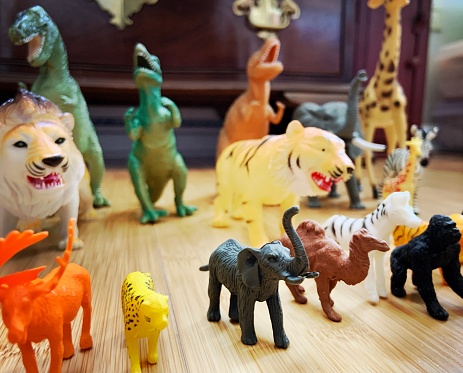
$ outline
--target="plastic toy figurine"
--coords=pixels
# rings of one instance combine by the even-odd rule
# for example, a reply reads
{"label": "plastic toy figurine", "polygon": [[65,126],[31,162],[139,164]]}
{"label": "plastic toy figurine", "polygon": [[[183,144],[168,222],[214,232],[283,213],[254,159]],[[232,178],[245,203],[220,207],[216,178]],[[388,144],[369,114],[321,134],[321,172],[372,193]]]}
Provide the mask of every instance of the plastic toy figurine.
{"label": "plastic toy figurine", "polygon": [[[424,232],[428,227],[429,223],[425,221],[422,221],[418,228],[409,228],[405,226],[397,226],[393,231],[394,245],[397,247],[408,243],[412,239],[418,236]],[[462,238],[460,240],[460,246],[461,248],[459,256],[459,262],[463,263],[463,214],[452,214],[449,216],[456,224],[456,226],[462,234]],[[443,279],[444,284],[446,284],[445,279]]]}
{"label": "plastic toy figurine", "polygon": [[94,126],[90,118],[86,102],[78,84],[69,72],[66,49],[59,31],[56,25],[44,9],[39,6],[34,6],[17,14],[16,19],[9,29],[9,37],[12,43],[16,45],[28,44],[29,52],[27,60],[32,67],[40,67],[39,75],[32,86],[31,91],[47,98],[57,105],[62,111],[71,113],[75,119],[75,126],[73,130],[73,140],[82,154],[90,172],[94,207],[103,207],[111,204],[102,196],[101,185],[105,169],[102,151]]}
{"label": "plastic toy figurine", "polygon": [[[8,331],[8,340],[12,343],[16,343],[21,351],[24,367],[28,373],[38,372],[37,365],[31,342],[39,342],[45,339],[49,340],[51,358],[50,373],[61,373],[62,360],[74,355],[74,347],[72,341],[71,325],[81,306],[83,310],[83,322],[80,343],[80,349],[90,349],[93,344],[90,333],[92,308],[91,303],[91,289],[90,276],[84,268],[69,262],[72,250],[75,220],[70,220],[68,242],[62,258],[58,257],[59,267],[50,272],[44,279],[38,279],[37,275],[44,267],[27,271],[10,275],[0,279],[0,302],[2,306],[2,315],[4,323]],[[1,251],[10,250],[9,257],[29,244],[37,241],[33,236],[29,236],[30,242],[11,249],[5,244]],[[24,236],[15,231],[12,236],[20,239],[28,236],[31,232]],[[4,243],[9,244],[11,239],[8,235]],[[39,240],[44,237],[38,236]]]}
{"label": "plastic toy figurine", "polygon": [[285,212],[282,220],[284,228],[294,248],[295,255],[291,258],[289,250],[278,241],[273,241],[264,245],[259,249],[249,248],[232,239],[230,239],[223,243],[211,254],[208,265],[202,266],[200,270],[210,272],[208,293],[210,301],[207,317],[209,321],[216,322],[220,320],[220,295],[222,284],[231,292],[230,301],[229,316],[232,321],[239,322],[242,334],[241,341],[248,346],[258,343],[254,327],[254,309],[256,301],[266,301],[268,306],[273,329],[274,342],[277,348],[287,348],[290,344],[283,327],[283,314],[280,302],[278,288],[279,280],[296,285],[300,284],[305,278],[313,278],[319,275],[315,272],[307,272],[309,263],[301,241],[291,223],[291,218],[300,211],[296,205]]}
{"label": "plastic toy figurine", "polygon": [[232,104],[228,110],[225,117],[223,127],[220,131],[218,139],[216,159],[217,159],[225,148],[236,141],[251,139],[259,139],[265,136],[269,133],[269,121],[273,124],[278,124],[282,118],[285,106],[282,102],[276,102],[278,109],[275,113],[269,103],[270,91],[270,81],[276,78],[283,70],[283,65],[278,59],[280,44],[279,39],[272,37],[266,40],[260,49],[253,54],[248,61],[247,66],[248,87],[246,91],[239,96]]}
{"label": "plastic toy figurine", "polygon": [[169,309],[167,296],[155,292],[153,281],[149,273],[135,272],[131,272],[126,278],[122,286],[121,299],[125,325],[125,333],[128,351],[131,363],[131,373],[141,373],[138,340],[141,338],[148,338],[148,363],[155,364],[158,360],[158,352],[157,348],[160,332],[168,326],[168,315]]}
{"label": "plastic toy figurine", "polygon": [[[412,185],[414,189],[413,198],[413,206],[415,214],[419,214],[419,210],[417,206],[417,199],[418,189],[423,167],[426,167],[429,163],[429,158],[432,147],[432,141],[437,135],[439,128],[435,127],[428,131],[419,128],[415,125],[412,125],[410,129],[412,136],[412,140],[417,143],[421,141],[420,151],[421,153],[417,160],[414,172]],[[387,157],[384,165],[382,182],[380,185],[380,191],[385,180],[392,179],[403,173],[406,168],[407,161],[409,160],[410,153],[407,149],[397,148]]]}
{"label": "plastic toy figurine", "polygon": [[316,128],[304,128],[299,121],[291,121],[287,127],[286,134],[275,136],[268,136],[258,140],[246,140],[235,142],[224,150],[216,165],[218,194],[214,202],[215,210],[213,226],[226,228],[229,224],[228,213],[233,205],[233,218],[245,217],[250,237],[250,245],[255,247],[269,241],[264,229],[263,212],[263,204],[280,205],[281,212],[294,205],[298,205],[301,196],[313,196],[330,191],[331,183],[349,179],[353,171],[353,164],[346,154],[343,141],[332,133]]}
{"label": "plastic toy figurine", "polygon": [[[55,214],[60,218],[60,230],[61,240],[59,244],[60,249],[64,249],[67,241],[67,223],[69,219],[78,217],[79,199],[79,184],[84,175],[85,165],[82,156],[73,141],[72,132],[75,120],[71,114],[62,112],[57,106],[50,101],[26,90],[20,89],[14,99],[7,101],[0,108],[0,235],[4,236],[16,228],[19,220],[31,221],[44,219]],[[77,227],[75,231],[74,249],[81,248],[83,243],[77,236]]]}
{"label": "plastic toy figurine", "polygon": [[[396,147],[405,148],[408,125],[406,111],[407,99],[398,80],[398,72],[400,57],[401,31],[401,9],[409,4],[409,0],[368,0],[368,6],[373,9],[383,6],[385,7],[385,21],[383,39],[375,72],[361,96],[359,102],[359,112],[361,119],[363,133],[367,141],[372,141],[376,128],[383,128],[385,133],[387,145],[387,153],[390,154]],[[365,151],[365,162],[374,198],[378,198],[379,194],[372,164],[372,155],[370,151]],[[361,161],[359,157],[356,162],[357,169],[356,173],[358,178],[361,179]]]}
{"label": "plastic toy figurine", "polygon": [[[411,140],[406,142],[410,149],[409,155],[404,169],[395,177],[384,180],[382,184],[382,190],[381,194],[382,198],[387,198],[392,192],[408,191],[412,197],[415,193],[415,170],[421,155],[421,146],[422,142],[421,139],[413,138]],[[413,200],[410,198],[410,205],[413,205]]]}
{"label": "plastic toy figurine", "polygon": [[438,303],[432,280],[432,269],[441,268],[445,280],[454,292],[463,298],[463,277],[460,272],[460,263],[458,258],[460,250],[459,241],[462,235],[456,226],[455,222],[445,215],[433,215],[430,220],[428,228],[420,235],[414,238],[408,243],[394,249],[391,254],[391,293],[398,297],[405,297],[406,293],[404,287],[407,277],[407,269],[412,271],[412,280],[425,304],[428,312],[434,318],[440,320],[447,320],[449,313]]}
{"label": "plastic toy figurine", "polygon": [[161,96],[161,87],[163,80],[159,60],[156,56],[149,54],[144,45],[138,43],[134,50],[134,76],[135,84],[139,92],[140,104],[138,108],[129,108],[124,117],[126,131],[133,143],[129,156],[128,167],[135,192],[142,206],[143,214],[140,221],[144,224],[156,222],[160,217],[168,215],[166,210],[156,209],[153,205],[160,197],[167,183],[172,179],[174,186],[176,211],[178,216],[182,217],[192,215],[197,207],[185,205],[183,201],[183,194],[186,187],[187,171],[184,161],[177,149],[174,129],[181,126],[181,117],[179,109],[170,99]]}
{"label": "plastic toy figurine", "polygon": [[[328,102],[322,105],[319,105],[313,102],[306,102],[298,106],[295,110],[293,115],[293,119],[298,120],[306,127],[315,127],[332,132],[341,138],[346,144],[346,155],[354,162],[364,148],[374,151],[385,151],[385,145],[367,143],[362,137],[360,124],[358,116],[358,92],[361,82],[366,81],[367,77],[365,70],[360,70],[351,82],[349,92],[347,103],[339,101]],[[350,209],[365,209],[359,195],[359,182],[354,174],[350,179],[346,181],[346,185],[350,200]],[[308,203],[308,207],[317,208],[322,207],[317,197],[309,197]],[[340,197],[335,184],[334,183],[328,196],[334,198]]]}
{"label": "plastic toy figurine", "polygon": [[[368,272],[370,265],[370,261],[367,254],[374,249],[383,252],[389,251],[389,247],[385,241],[378,239],[371,235],[364,229],[362,229],[354,233],[349,244],[349,254],[346,254],[339,244],[330,237],[327,237],[324,230],[321,225],[312,220],[306,220],[299,224],[296,230],[303,244],[309,260],[310,266],[309,270],[318,272],[319,276],[315,280],[319,297],[323,310],[329,319],[336,322],[342,321],[342,317],[333,308],[334,303],[330,296],[331,292],[339,281],[343,281],[349,285],[355,285],[364,280]],[[307,303],[307,298],[301,294],[305,291],[302,285],[293,285],[287,284],[293,296],[298,303]],[[289,247],[293,254],[293,248],[288,238],[286,235],[281,238],[281,243],[285,246]]]}
{"label": "plastic toy figurine", "polygon": [[[390,236],[395,226],[400,225],[405,225],[413,228],[420,226],[421,220],[413,212],[413,208],[409,205],[410,195],[409,191],[403,192],[394,192],[389,196],[371,213],[362,218],[350,218],[344,215],[334,215],[322,224],[328,236],[332,237],[347,251],[349,248],[349,243],[353,234],[361,228],[365,228],[370,234],[379,239],[389,242]],[[387,297],[385,273],[385,253],[378,251],[372,251],[368,254],[371,263],[365,283],[368,299],[372,304],[378,303],[379,297],[383,298]]]}
{"label": "plastic toy figurine", "polygon": [[261,0],[257,1],[253,0],[235,0],[233,4],[233,11],[236,16],[247,16],[250,25],[256,30],[259,37],[263,37],[269,34],[272,34],[285,28],[289,25],[291,19],[298,19],[300,15],[300,7],[292,0],[283,0],[279,1],[269,0]]}
{"label": "plastic toy figurine", "polygon": [[110,23],[115,26],[120,30],[123,30],[125,27],[133,24],[133,21],[129,17],[136,13],[140,11],[144,4],[152,5],[156,4],[159,0],[96,0],[100,7],[102,9],[108,12],[111,16]]}

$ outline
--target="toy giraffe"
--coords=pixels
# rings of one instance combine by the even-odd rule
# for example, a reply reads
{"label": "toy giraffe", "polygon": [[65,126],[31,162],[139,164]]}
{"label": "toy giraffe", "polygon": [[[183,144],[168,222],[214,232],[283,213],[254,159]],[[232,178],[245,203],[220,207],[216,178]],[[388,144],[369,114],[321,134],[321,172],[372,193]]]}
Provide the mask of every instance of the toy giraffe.
{"label": "toy giraffe", "polygon": [[[407,99],[397,78],[400,58],[400,49],[402,28],[401,27],[401,9],[409,4],[409,0],[368,0],[368,6],[373,9],[377,8],[382,5],[385,7],[385,24],[382,45],[375,71],[359,100],[359,113],[362,124],[362,129],[365,140],[372,142],[376,128],[383,128],[385,133],[387,145],[387,153],[390,154],[396,147],[405,148],[407,128],[407,118],[406,111]],[[374,198],[378,198],[378,192],[372,164],[372,151],[365,151],[365,163]],[[356,166],[357,174],[360,180],[361,161],[359,156]]]}
{"label": "toy giraffe", "polygon": [[[407,162],[404,169],[395,177],[384,181],[382,189],[382,198],[387,198],[391,193],[396,192],[409,191],[411,196],[415,195],[414,194],[415,186],[415,169],[418,161],[422,154],[421,149],[422,140],[417,137],[413,137],[411,140],[406,142],[410,149],[409,158],[408,156]],[[411,198],[409,202],[413,207],[413,199]]]}

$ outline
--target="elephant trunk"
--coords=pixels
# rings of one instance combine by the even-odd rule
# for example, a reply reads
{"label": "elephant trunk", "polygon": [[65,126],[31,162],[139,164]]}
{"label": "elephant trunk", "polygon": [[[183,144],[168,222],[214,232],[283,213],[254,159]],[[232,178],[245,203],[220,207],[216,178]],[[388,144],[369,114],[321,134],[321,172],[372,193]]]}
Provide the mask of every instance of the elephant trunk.
{"label": "elephant trunk", "polygon": [[345,125],[341,131],[336,134],[343,139],[348,140],[352,139],[354,132],[359,132],[361,128],[358,128],[358,92],[361,82],[367,81],[367,75],[365,70],[360,70],[351,82],[348,97],[346,116],[346,120]]}
{"label": "elephant trunk", "polygon": [[285,231],[289,238],[294,249],[294,257],[288,268],[290,273],[294,275],[299,275],[307,271],[309,267],[309,262],[302,242],[296,231],[293,226],[291,220],[293,216],[299,212],[299,207],[294,206],[285,211],[282,222]]}

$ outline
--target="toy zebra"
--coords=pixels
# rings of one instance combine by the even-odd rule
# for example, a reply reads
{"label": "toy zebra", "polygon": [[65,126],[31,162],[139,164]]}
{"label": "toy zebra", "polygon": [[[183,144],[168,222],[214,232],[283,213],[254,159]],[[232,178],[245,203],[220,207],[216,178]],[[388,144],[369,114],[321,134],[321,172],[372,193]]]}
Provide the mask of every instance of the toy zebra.
{"label": "toy zebra", "polygon": [[[424,129],[419,129],[416,125],[412,125],[410,129],[413,138],[421,139],[421,154],[419,158],[419,162],[416,163],[414,174],[414,190],[412,202],[415,214],[419,214],[419,210],[417,206],[417,194],[422,172],[422,168],[427,166],[429,163],[430,152],[433,150],[432,141],[438,134],[438,130],[437,126],[426,132]],[[405,168],[410,152],[408,149],[396,148],[387,158],[384,165],[382,181],[379,188],[380,193],[381,193],[383,185],[386,180],[394,178],[400,174]]]}
{"label": "toy zebra", "polygon": [[[395,192],[391,194],[371,213],[362,218],[350,218],[344,215],[333,215],[326,221],[322,225],[325,230],[327,235],[333,238],[342,246],[345,251],[349,251],[349,243],[354,233],[364,227],[372,235],[389,243],[391,234],[395,226],[400,225],[405,225],[411,227],[418,227],[422,221],[414,214],[412,207],[409,205],[410,195],[409,191],[403,192]],[[385,253],[378,251],[372,251],[368,254],[370,261],[370,267],[365,282],[368,299],[372,304],[378,303],[380,297],[386,299],[387,295],[385,277]]]}
{"label": "toy zebra", "polygon": [[140,338],[148,337],[148,361],[151,365],[157,363],[158,359],[157,345],[160,332],[167,327],[168,321],[168,297],[155,292],[153,281],[149,273],[135,272],[131,272],[126,278],[122,286],[121,297],[123,314],[124,314],[126,342],[131,363],[131,373],[141,373],[138,342]]}

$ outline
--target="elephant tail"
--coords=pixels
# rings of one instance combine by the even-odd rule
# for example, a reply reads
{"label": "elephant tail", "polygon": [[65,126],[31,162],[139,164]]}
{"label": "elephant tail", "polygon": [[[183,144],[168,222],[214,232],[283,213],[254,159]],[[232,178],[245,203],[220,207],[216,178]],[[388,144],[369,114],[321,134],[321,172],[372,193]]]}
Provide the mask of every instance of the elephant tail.
{"label": "elephant tail", "polygon": [[204,265],[200,267],[199,270],[202,271],[209,271],[209,265]]}

